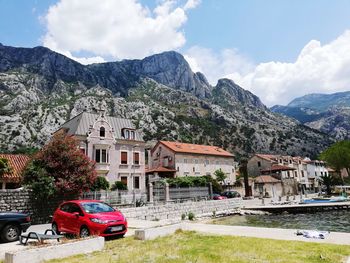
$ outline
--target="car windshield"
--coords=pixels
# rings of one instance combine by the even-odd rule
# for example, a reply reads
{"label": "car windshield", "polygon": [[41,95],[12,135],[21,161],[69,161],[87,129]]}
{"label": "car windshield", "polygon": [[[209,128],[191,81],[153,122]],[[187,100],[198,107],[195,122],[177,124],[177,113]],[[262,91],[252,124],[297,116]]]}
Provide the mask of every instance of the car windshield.
{"label": "car windshield", "polygon": [[87,213],[91,214],[96,213],[111,212],[116,211],[112,207],[104,203],[96,202],[85,202],[87,203],[82,203],[81,205],[85,211]]}

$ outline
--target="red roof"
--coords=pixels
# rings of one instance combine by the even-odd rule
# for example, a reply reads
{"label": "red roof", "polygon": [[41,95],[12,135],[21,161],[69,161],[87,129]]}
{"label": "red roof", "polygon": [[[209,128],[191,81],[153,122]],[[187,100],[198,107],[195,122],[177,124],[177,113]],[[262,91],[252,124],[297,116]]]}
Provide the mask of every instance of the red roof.
{"label": "red roof", "polygon": [[20,154],[0,154],[0,158],[4,158],[8,160],[10,168],[11,168],[11,172],[3,175],[1,180],[8,182],[19,182],[21,179],[22,173],[30,159],[30,157],[26,155]]}
{"label": "red roof", "polygon": [[165,172],[170,172],[168,173],[172,172],[170,173],[176,172],[176,170],[167,168],[162,166],[159,166],[159,167],[148,170],[147,168],[145,172],[147,173],[151,173],[158,172],[158,173]]}
{"label": "red roof", "polygon": [[255,154],[255,156],[256,156],[269,161],[277,159],[278,157],[277,155],[265,154]]}
{"label": "red roof", "polygon": [[267,175],[262,175],[255,178],[255,183],[280,183],[281,181],[271,176]]}
{"label": "red roof", "polygon": [[284,171],[293,170],[297,170],[294,168],[282,165],[272,165],[270,169],[265,169],[260,171],[262,172],[277,171]]}
{"label": "red roof", "polygon": [[221,148],[216,146],[204,145],[193,144],[176,142],[164,141],[160,141],[157,143],[160,143],[164,145],[170,149],[171,150],[177,153],[187,153],[196,154],[211,155],[227,157],[234,157],[232,154],[226,151]]}

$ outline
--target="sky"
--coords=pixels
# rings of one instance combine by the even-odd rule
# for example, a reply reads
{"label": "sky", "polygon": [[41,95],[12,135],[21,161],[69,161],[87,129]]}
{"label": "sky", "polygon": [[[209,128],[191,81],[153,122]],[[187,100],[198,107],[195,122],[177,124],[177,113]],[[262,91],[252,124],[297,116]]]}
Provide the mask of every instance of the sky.
{"label": "sky", "polygon": [[194,72],[200,71],[204,73],[211,84],[215,85],[218,79],[226,77],[254,93],[269,107],[277,104],[286,105],[294,98],[312,93],[330,93],[350,90],[350,1],[346,0],[263,0],[99,0],[0,0],[0,43],[13,46],[32,47],[42,45],[63,54],[84,64],[139,58],[170,50],[175,50],[183,54]]}

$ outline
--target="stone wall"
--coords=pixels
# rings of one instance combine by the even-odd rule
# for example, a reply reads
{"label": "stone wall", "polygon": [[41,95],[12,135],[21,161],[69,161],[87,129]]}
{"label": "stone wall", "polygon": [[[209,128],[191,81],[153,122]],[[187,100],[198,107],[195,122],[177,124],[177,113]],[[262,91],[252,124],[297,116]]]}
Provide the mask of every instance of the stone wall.
{"label": "stone wall", "polygon": [[77,199],[77,197],[71,196],[56,196],[56,197],[44,200],[38,200],[33,197],[31,191],[23,189],[9,189],[7,190],[0,190],[0,212],[11,211],[27,213],[31,215],[32,224],[47,223],[51,223],[51,217],[53,213],[60,203],[67,200]]}
{"label": "stone wall", "polygon": [[193,202],[175,203],[170,203],[156,206],[154,205],[145,206],[141,207],[127,208],[119,209],[127,218],[133,218],[147,220],[170,219],[181,219],[181,214],[187,214],[192,211],[196,217],[207,216],[212,216],[214,212],[216,214],[225,214],[237,212],[241,208],[242,202],[242,198],[231,198],[233,199],[217,200],[213,200]]}

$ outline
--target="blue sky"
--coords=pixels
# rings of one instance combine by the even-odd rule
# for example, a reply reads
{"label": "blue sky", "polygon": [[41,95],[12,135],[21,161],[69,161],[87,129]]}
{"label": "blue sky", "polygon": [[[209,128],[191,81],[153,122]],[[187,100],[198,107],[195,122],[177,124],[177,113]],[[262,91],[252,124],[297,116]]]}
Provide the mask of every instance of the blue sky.
{"label": "blue sky", "polygon": [[[319,45],[312,45],[312,56],[318,56],[312,61],[319,61],[319,52],[327,52],[320,57],[329,57],[327,45],[343,35],[350,27],[350,1],[342,0],[331,1],[327,0],[268,0],[264,1],[258,0],[192,0],[194,4],[189,8],[185,8],[186,0],[174,1],[169,9],[160,15],[154,10],[168,1],[138,0],[128,0],[136,5],[130,7],[126,0],[104,0],[111,5],[107,8],[97,9],[102,18],[96,17],[95,23],[86,23],[87,27],[96,27],[97,29],[81,36],[80,47],[71,25],[77,23],[75,30],[80,26],[84,29],[86,14],[79,14],[94,6],[96,0],[46,0],[0,0],[0,42],[5,45],[32,47],[39,45],[44,45],[84,63],[131,58],[137,58],[170,49],[176,50],[184,54],[194,69],[203,71],[214,85],[218,78],[227,76],[257,94],[268,104],[276,104],[281,94],[274,97],[273,93],[284,88],[285,99],[280,102],[285,105],[292,97],[312,92],[331,92],[349,89],[346,79],[341,75],[341,84],[335,84],[334,76],[330,76],[321,83],[313,79],[309,84],[303,85],[311,76],[306,76],[302,79],[282,79],[280,73],[276,73],[277,65],[284,64],[277,71],[286,71],[295,74],[296,62],[302,50],[312,41],[318,41]],[[113,38],[113,30],[118,33],[118,25],[112,23],[109,30],[101,19],[111,16],[120,17],[124,14],[118,8],[137,12],[137,4],[149,11],[148,15],[141,14],[135,15],[135,27],[131,25],[128,32],[122,33],[126,35],[136,29],[137,33],[129,38],[117,38],[106,44],[100,44],[106,34],[106,39]],[[151,25],[143,30],[148,34],[137,36],[143,25],[136,23],[148,17],[155,20],[152,25],[159,26],[164,30],[156,33]],[[284,87],[284,81],[293,82],[300,86],[301,91],[287,96],[288,91],[299,86]],[[263,82],[255,76],[263,74],[259,67],[263,67],[270,82]],[[47,9],[56,4],[60,7],[50,13]],[[266,94],[264,86],[276,85]],[[309,72],[314,75],[323,74],[323,72]],[[120,44],[121,46],[114,49],[108,47]],[[229,65],[218,69],[217,64]],[[79,60],[79,56],[92,57]],[[124,21],[121,28],[125,28],[127,21]],[[108,8],[116,11],[108,13]],[[135,42],[140,42],[143,46],[138,46]],[[74,12],[79,13],[75,20]],[[180,8],[180,12],[176,12],[176,8]],[[346,60],[341,63],[347,65]],[[63,30],[59,29],[61,23]],[[90,1],[90,5],[85,4]],[[67,35],[62,34],[66,31]]]}

